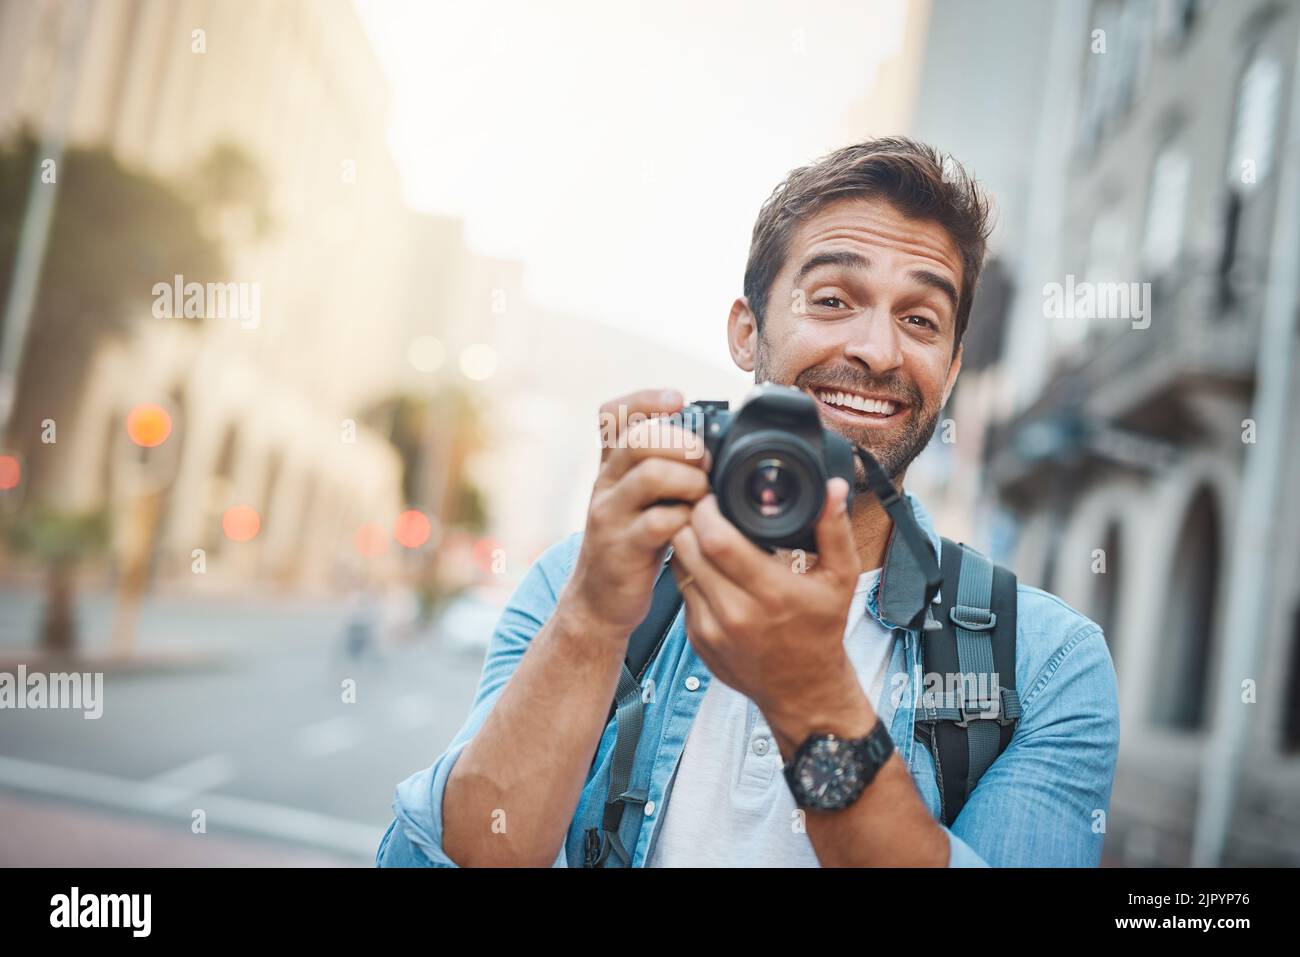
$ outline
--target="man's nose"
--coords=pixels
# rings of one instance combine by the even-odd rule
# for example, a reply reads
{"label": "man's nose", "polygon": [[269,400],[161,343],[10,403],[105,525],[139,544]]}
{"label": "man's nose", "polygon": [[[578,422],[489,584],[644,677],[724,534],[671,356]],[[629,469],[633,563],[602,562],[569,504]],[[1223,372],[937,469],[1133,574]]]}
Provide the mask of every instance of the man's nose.
{"label": "man's nose", "polygon": [[903,361],[899,330],[888,311],[873,309],[861,314],[849,329],[849,338],[845,347],[845,354],[864,363],[872,373],[882,373],[901,366]]}

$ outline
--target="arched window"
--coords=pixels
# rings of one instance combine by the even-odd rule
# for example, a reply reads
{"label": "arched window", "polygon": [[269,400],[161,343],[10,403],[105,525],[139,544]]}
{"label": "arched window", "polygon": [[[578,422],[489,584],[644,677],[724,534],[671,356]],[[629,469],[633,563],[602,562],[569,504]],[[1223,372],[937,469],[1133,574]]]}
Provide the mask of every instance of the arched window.
{"label": "arched window", "polygon": [[1218,509],[1209,488],[1202,488],[1194,495],[1181,529],[1163,602],[1164,611],[1160,618],[1152,719],[1155,723],[1180,730],[1194,731],[1205,727],[1206,708],[1221,565],[1221,550]]}
{"label": "arched window", "polygon": [[1281,88],[1281,67],[1276,57],[1257,49],[1242,75],[1238,90],[1227,176],[1231,184],[1243,183],[1243,174],[1253,174],[1254,182],[1263,182],[1272,171],[1276,140]]}
{"label": "arched window", "polygon": [[1219,308],[1226,311],[1236,305],[1241,297],[1240,285],[1247,280],[1252,264],[1242,261],[1243,217],[1248,211],[1250,198],[1269,177],[1273,170],[1277,141],[1281,88],[1281,67],[1277,58],[1260,47],[1251,54],[1238,86],[1232,130],[1230,134],[1217,280]]}

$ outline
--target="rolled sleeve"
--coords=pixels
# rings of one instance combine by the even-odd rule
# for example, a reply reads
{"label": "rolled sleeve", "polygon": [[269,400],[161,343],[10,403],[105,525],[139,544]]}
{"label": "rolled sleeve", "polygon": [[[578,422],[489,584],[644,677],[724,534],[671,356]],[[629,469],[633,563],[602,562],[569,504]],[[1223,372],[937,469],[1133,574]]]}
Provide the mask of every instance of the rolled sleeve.
{"label": "rolled sleeve", "polygon": [[[428,861],[428,866],[441,867],[459,867],[442,849],[443,825],[442,804],[446,785],[456,761],[469,742],[467,737],[450,747],[430,767],[411,776],[397,785],[393,801],[394,827],[403,842],[413,851],[421,853]],[[410,853],[402,853],[402,857],[409,857]]]}
{"label": "rolled sleeve", "polygon": [[[394,818],[382,839],[376,854],[376,866],[459,867],[443,850],[443,800],[447,783],[459,757],[482,726],[537,631],[549,617],[555,605],[557,594],[576,554],[580,536],[575,534],[548,549],[533,565],[517,587],[500,618],[489,644],[470,714],[445,751],[429,766],[396,785],[393,802]],[[553,866],[567,866],[563,843]]]}

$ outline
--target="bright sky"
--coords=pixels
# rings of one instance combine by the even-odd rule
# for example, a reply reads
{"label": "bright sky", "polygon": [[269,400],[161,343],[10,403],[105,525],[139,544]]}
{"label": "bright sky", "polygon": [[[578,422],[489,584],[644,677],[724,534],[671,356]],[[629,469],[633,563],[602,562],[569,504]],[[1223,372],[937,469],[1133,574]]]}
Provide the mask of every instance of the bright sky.
{"label": "bright sky", "polygon": [[845,114],[873,88],[878,64],[900,45],[906,1],[659,0],[645,3],[549,2],[432,3],[427,0],[355,0],[389,78],[393,97],[390,140],[408,202],[419,210],[463,217],[470,246],[482,253],[523,260],[530,295],[542,305],[646,331],[702,357],[729,364],[721,331],[732,300],[740,294],[750,232],[760,204],[790,169],[850,141]]}

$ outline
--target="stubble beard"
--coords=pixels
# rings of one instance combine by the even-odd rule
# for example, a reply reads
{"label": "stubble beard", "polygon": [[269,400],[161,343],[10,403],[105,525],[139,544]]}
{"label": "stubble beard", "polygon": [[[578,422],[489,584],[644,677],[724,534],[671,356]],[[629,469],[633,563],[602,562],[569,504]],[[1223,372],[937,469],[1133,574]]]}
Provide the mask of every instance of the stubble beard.
{"label": "stubble beard", "polygon": [[[900,430],[884,436],[878,430],[845,428],[839,423],[828,426],[855,445],[863,447],[877,460],[891,480],[897,485],[900,477],[910,464],[927,446],[936,430],[941,409],[937,406],[931,408],[921,405],[920,394],[913,383],[905,383],[905,391],[910,392],[909,413]],[[815,369],[806,370],[795,377],[793,382],[785,381],[774,374],[767,359],[767,351],[760,335],[756,352],[754,379],[756,384],[768,381],[797,387],[805,391],[819,384],[834,385]],[[867,494],[870,490],[861,461],[855,461],[855,494]],[[871,387],[859,378],[854,388],[870,392]],[[897,394],[898,388],[883,390]],[[847,384],[842,377],[838,384]]]}

